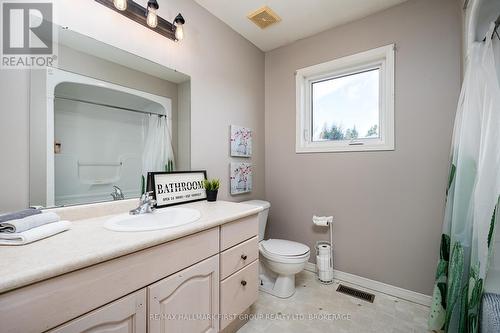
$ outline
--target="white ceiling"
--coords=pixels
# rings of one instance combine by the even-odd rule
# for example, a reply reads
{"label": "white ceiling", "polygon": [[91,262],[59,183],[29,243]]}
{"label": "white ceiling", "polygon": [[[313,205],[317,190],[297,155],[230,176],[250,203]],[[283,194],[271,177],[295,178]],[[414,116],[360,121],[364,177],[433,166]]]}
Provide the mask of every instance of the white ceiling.
{"label": "white ceiling", "polygon": [[[407,0],[194,0],[262,50],[268,51],[337,26],[372,14],[403,2]],[[283,19],[279,23],[262,30],[246,18],[248,14],[265,5],[269,6]]]}

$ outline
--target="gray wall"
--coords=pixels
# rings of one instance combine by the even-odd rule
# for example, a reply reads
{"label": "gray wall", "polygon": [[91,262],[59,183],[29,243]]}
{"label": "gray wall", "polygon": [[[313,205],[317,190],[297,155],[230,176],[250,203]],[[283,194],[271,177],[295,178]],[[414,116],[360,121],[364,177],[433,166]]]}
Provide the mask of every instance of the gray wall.
{"label": "gray wall", "polygon": [[[460,87],[461,27],[460,10],[456,0],[413,0],[360,20],[344,25],[266,53],[266,197],[271,203],[268,235],[303,242],[313,248],[317,240],[328,238],[327,230],[312,228],[311,215],[334,215],[335,269],[427,294],[431,293],[441,230],[453,120]],[[396,150],[388,152],[364,152],[295,154],[295,70],[390,43],[396,43],[395,115]]]}
{"label": "gray wall", "polygon": [[178,84],[178,115],[177,119],[178,129],[178,152],[176,158],[176,164],[179,170],[191,170],[191,147],[190,143],[191,133],[191,111],[190,113],[191,94],[190,81]]}
{"label": "gray wall", "polygon": [[29,106],[28,89],[30,82],[29,72],[25,70],[20,71],[16,70],[0,70],[0,211],[7,211],[24,207],[28,204],[29,198],[28,184],[29,172],[29,152],[28,148],[29,144]]}
{"label": "gray wall", "polygon": [[[187,22],[185,29],[185,40],[177,44],[93,1],[83,0],[54,0],[55,22],[70,29],[184,73],[191,75],[191,168],[196,169],[207,169],[209,177],[221,177],[220,199],[241,200],[264,196],[264,54],[253,45],[193,1],[179,0],[160,0],[159,15],[171,20],[181,11]],[[10,210],[24,207],[28,204],[29,110],[28,96],[29,78],[26,71],[14,70],[0,72],[0,210]],[[254,165],[254,190],[251,194],[235,197],[229,196],[229,129],[230,123],[254,128],[254,155],[251,160]]]}

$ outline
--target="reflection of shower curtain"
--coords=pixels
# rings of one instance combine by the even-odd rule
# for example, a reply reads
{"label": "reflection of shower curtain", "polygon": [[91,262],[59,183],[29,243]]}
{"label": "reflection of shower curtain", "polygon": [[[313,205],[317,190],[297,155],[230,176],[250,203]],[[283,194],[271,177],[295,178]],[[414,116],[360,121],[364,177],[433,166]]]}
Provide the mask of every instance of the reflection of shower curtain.
{"label": "reflection of shower curtain", "polygon": [[429,318],[429,328],[433,330],[443,329],[447,332],[478,332],[478,317],[485,278],[488,270],[488,261],[494,243],[493,239],[495,224],[499,214],[498,209],[500,190],[500,96],[499,80],[496,74],[495,61],[491,38],[493,30],[493,25],[487,36],[486,42],[475,43],[469,51],[468,63],[458,107],[455,123],[450,174],[446,202],[445,217],[441,242],[440,258],[437,269],[431,312]]}
{"label": "reflection of shower curtain", "polygon": [[145,193],[147,174],[148,172],[159,171],[174,171],[174,157],[171,134],[167,122],[168,121],[167,117],[158,115],[146,115],[145,122],[145,139],[142,162],[142,193]]}

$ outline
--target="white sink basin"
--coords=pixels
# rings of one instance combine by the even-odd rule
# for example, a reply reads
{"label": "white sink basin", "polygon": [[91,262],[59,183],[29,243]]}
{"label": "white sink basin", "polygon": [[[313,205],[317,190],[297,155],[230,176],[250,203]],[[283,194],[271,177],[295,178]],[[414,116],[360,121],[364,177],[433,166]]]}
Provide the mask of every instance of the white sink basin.
{"label": "white sink basin", "polygon": [[136,215],[125,214],[121,214],[114,217],[105,222],[104,227],[109,230],[116,231],[132,232],[137,231],[150,231],[176,227],[197,221],[201,216],[200,212],[195,209],[176,207],[169,208],[157,209],[152,213]]}

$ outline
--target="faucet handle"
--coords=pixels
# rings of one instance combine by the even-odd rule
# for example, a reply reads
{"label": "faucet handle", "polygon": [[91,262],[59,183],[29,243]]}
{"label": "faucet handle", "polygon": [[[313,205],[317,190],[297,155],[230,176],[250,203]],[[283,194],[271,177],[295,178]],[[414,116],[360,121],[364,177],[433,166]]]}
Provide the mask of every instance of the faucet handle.
{"label": "faucet handle", "polygon": [[156,208],[155,206],[157,202],[155,199],[151,199],[149,204],[151,209],[151,210],[155,210]]}
{"label": "faucet handle", "polygon": [[153,197],[149,196],[152,192],[148,192],[148,196],[147,200],[145,202],[146,206],[147,205],[149,212],[153,212],[156,208],[155,206],[157,202]]}
{"label": "faucet handle", "polygon": [[153,191],[150,191],[146,192],[142,195],[140,200],[142,204],[146,204],[146,203],[150,205],[150,206],[154,206],[156,204],[156,200],[154,200],[152,195],[153,193]]}
{"label": "faucet handle", "polygon": [[122,200],[124,199],[124,195],[123,192],[119,186],[113,185],[113,191],[109,194],[112,196],[113,200]]}
{"label": "faucet handle", "polygon": [[140,202],[141,204],[145,203],[151,199],[150,194],[152,192],[146,192],[142,194],[140,198]]}
{"label": "faucet handle", "polygon": [[155,199],[153,199],[153,193],[155,192],[151,191],[149,191],[145,193],[146,199],[147,201],[151,201]]}

